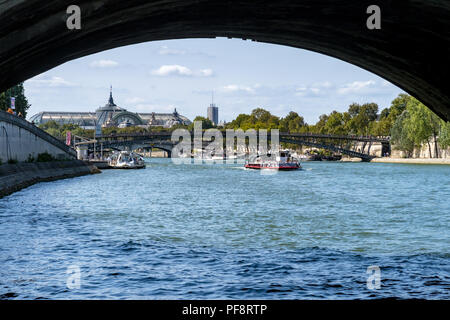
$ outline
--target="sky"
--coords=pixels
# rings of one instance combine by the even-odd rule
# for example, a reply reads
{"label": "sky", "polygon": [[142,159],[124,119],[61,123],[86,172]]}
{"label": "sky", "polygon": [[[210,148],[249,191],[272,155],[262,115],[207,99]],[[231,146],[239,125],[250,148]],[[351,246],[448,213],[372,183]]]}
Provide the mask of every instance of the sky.
{"label": "sky", "polygon": [[308,123],[314,124],[321,114],[346,110],[351,103],[376,102],[381,109],[389,107],[391,102],[402,90],[374,74],[340,60],[313,52],[290,47],[236,39],[218,38],[214,39],[191,39],[148,42],[114,49],[73,60],[25,81],[25,92],[31,106],[27,117],[42,111],[56,111],[91,112],[107,103],[111,85],[115,102],[119,106],[133,112],[173,112],[174,108],[181,114],[192,120],[198,115],[205,116],[214,91],[214,102],[219,108],[219,120],[230,121],[241,113],[250,113],[254,108],[261,107],[282,118],[292,110],[303,116]]}

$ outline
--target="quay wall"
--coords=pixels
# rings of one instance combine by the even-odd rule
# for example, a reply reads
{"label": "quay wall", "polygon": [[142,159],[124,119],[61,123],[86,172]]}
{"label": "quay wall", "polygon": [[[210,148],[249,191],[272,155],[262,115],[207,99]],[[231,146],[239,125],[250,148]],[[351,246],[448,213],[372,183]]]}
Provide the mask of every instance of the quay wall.
{"label": "quay wall", "polygon": [[0,165],[0,198],[30,186],[36,183],[42,182],[53,181],[61,179],[76,177],[100,172],[95,166],[89,165],[79,160],[72,160],[70,161],[58,161],[34,163],[29,163],[7,164]]}
{"label": "quay wall", "polygon": [[19,162],[25,162],[30,156],[36,159],[38,154],[47,152],[57,159],[76,159],[76,152],[67,146],[61,141],[48,134],[44,131],[25,120],[13,115],[0,111],[0,159],[2,163],[6,163],[10,160],[16,160]]}

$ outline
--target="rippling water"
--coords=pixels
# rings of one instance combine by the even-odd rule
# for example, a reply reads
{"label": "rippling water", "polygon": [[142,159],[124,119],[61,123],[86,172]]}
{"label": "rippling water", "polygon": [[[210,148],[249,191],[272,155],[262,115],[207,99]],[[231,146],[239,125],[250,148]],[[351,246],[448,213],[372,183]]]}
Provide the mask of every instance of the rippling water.
{"label": "rippling water", "polygon": [[[23,299],[105,299],[181,299],[323,299],[411,298],[450,299],[450,166],[440,166],[354,163],[305,163],[302,171],[263,175],[256,171],[243,170],[239,165],[173,165],[169,159],[149,159],[146,170],[128,171],[105,170],[101,175],[88,176],[35,185],[0,200],[0,297]],[[368,266],[379,266],[381,271],[381,289],[368,290]],[[68,266],[79,266],[81,273],[80,288],[67,288]]]}

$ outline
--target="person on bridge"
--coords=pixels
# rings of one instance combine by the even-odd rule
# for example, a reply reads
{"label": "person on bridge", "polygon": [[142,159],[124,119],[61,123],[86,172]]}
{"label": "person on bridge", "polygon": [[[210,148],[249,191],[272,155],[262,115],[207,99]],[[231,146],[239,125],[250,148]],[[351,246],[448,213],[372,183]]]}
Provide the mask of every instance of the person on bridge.
{"label": "person on bridge", "polygon": [[20,111],[18,114],[18,117],[23,118],[23,115]]}
{"label": "person on bridge", "polygon": [[14,114],[14,111],[10,108],[8,108],[7,111],[7,113]]}

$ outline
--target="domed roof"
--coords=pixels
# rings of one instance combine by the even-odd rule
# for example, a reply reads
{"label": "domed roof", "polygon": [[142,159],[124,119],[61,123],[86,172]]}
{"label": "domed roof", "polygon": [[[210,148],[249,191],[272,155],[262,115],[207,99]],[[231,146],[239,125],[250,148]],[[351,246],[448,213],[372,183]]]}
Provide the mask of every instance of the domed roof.
{"label": "domed roof", "polygon": [[98,108],[96,111],[96,112],[109,111],[117,112],[126,111],[126,110],[117,106],[114,102],[112,94],[112,88],[111,86],[110,95],[110,96],[107,104],[103,107]]}

